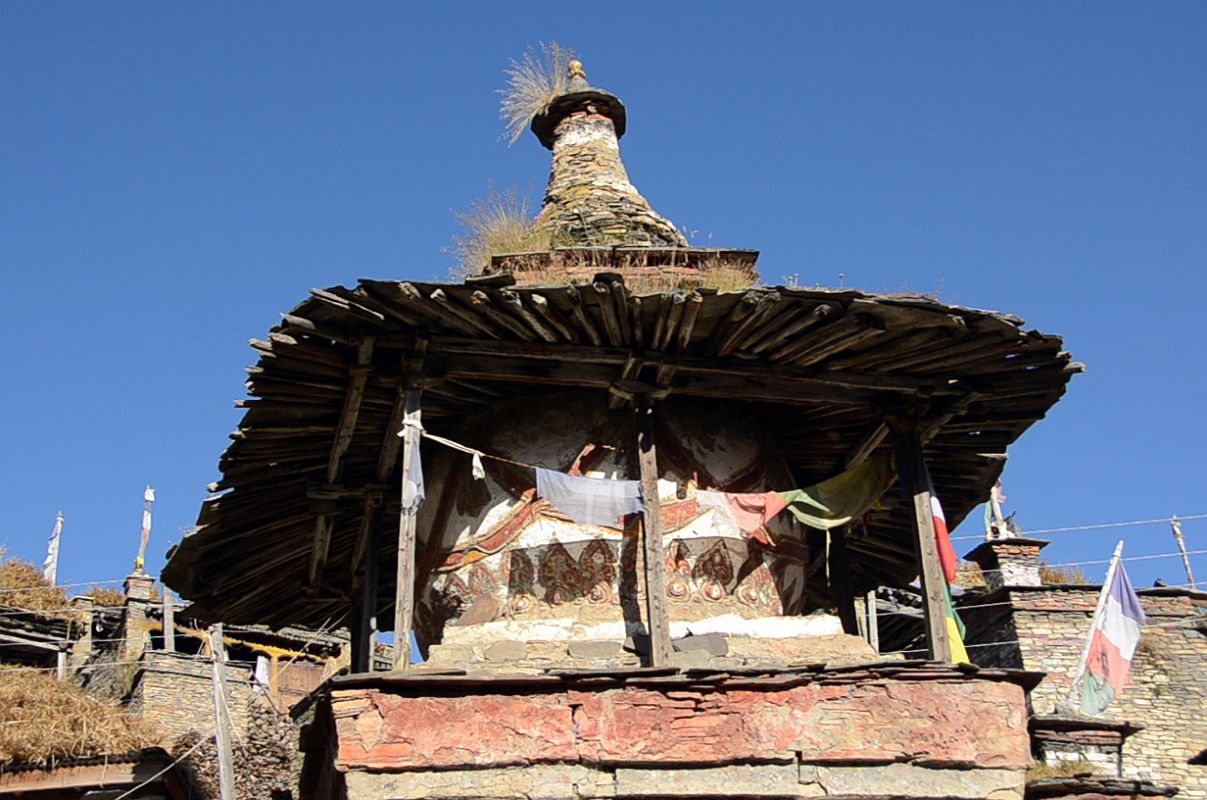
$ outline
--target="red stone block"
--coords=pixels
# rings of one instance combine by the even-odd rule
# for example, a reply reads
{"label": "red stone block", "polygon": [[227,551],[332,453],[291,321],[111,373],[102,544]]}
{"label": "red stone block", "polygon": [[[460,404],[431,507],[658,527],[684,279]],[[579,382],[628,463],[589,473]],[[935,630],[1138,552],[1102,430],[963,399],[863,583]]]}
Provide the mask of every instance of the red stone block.
{"label": "red stone block", "polygon": [[360,768],[405,770],[467,766],[512,766],[547,761],[577,761],[570,708],[563,695],[489,695],[446,697],[396,697],[371,689],[372,708],[352,717],[347,710],[365,707],[352,692],[334,692],[332,700],[339,746],[337,764],[340,769]]}
{"label": "red stone block", "polygon": [[796,758],[817,764],[913,762],[918,765],[1024,769],[1030,762],[1023,690],[1017,685],[992,681],[890,680],[844,685],[809,684],[784,690],[672,691],[632,688],[533,694],[411,698],[388,694],[388,689],[333,692],[333,707],[339,741],[338,765],[343,769],[409,770],[439,768],[494,767],[556,762],[619,765],[721,764]]}

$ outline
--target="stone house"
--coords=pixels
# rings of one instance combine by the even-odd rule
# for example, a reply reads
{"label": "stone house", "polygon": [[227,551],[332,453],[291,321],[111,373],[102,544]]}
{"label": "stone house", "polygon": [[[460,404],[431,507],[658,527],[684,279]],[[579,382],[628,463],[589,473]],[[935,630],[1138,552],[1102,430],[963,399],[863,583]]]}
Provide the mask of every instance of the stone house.
{"label": "stone house", "polygon": [[970,631],[971,647],[975,663],[987,667],[1044,672],[1044,678],[1029,692],[1038,755],[1048,761],[1082,764],[1095,772],[1178,787],[1180,798],[1207,798],[1207,767],[1196,759],[1207,742],[1207,592],[1178,588],[1149,588],[1136,591],[1148,620],[1130,671],[1131,684],[1097,721],[1062,714],[1084,646],[1101,585],[1043,585],[1039,575],[1039,554],[1046,541],[1018,538],[985,542],[967,556],[982,567],[989,591],[969,596],[961,611]]}

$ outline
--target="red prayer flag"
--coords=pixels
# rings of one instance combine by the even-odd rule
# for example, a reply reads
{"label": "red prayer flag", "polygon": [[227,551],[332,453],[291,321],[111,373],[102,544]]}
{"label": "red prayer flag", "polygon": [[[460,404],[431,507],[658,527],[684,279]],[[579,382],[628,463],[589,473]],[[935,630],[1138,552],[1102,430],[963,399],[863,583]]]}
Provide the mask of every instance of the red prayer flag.
{"label": "red prayer flag", "polygon": [[957,573],[958,559],[952,545],[943,510],[927,473],[927,482],[930,493],[930,502],[937,549],[940,563],[946,580],[949,585],[956,581]]}

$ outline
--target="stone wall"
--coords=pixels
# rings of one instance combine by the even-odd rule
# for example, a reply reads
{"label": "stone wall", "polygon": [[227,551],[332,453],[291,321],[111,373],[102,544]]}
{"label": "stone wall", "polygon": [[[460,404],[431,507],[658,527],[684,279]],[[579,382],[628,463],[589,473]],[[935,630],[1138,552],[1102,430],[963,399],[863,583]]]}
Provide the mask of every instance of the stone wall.
{"label": "stone wall", "polygon": [[[211,662],[188,655],[148,650],[136,678],[129,705],[131,713],[142,717],[164,733],[167,741],[173,741],[191,731],[206,735],[213,733],[214,705]],[[241,664],[227,664],[228,704],[234,730],[241,737],[246,736],[253,693],[251,668]]]}
{"label": "stone wall", "polygon": [[1145,597],[1141,599],[1150,624],[1144,629],[1132,673],[1136,686],[1125,690],[1117,701],[1115,716],[1144,724],[1147,728],[1129,739],[1125,746],[1124,776],[1146,778],[1180,787],[1179,798],[1207,798],[1207,766],[1187,763],[1207,744],[1207,641],[1201,617],[1198,629],[1185,624],[1192,614],[1192,602],[1188,597]]}
{"label": "stone wall", "polygon": [[[1207,637],[1203,628],[1207,598],[1183,592],[1152,590],[1141,593],[1141,601],[1148,619],[1131,671],[1132,684],[1110,706],[1102,717],[1145,726],[1123,744],[1123,777],[1148,779],[1181,788],[1181,798],[1207,798],[1207,766],[1192,765],[1187,762],[1207,744]],[[995,642],[1007,643],[969,649],[981,666],[1021,668],[1048,673],[1029,698],[1035,714],[1049,714],[1066,699],[1083,650],[1100,587],[1072,587],[1012,588],[986,597],[985,625],[974,625],[978,613],[972,608],[965,618],[974,634],[968,644]]]}
{"label": "stone wall", "polygon": [[330,712],[338,745],[336,766],[343,774],[348,800],[367,798],[523,797],[564,798],[637,796],[672,797],[720,796],[1021,798],[1030,755],[1023,688],[1004,672],[969,674],[936,665],[879,665],[874,667],[789,671],[744,677],[719,673],[554,675],[498,677],[489,680],[416,675],[403,680],[357,676],[332,682]]}

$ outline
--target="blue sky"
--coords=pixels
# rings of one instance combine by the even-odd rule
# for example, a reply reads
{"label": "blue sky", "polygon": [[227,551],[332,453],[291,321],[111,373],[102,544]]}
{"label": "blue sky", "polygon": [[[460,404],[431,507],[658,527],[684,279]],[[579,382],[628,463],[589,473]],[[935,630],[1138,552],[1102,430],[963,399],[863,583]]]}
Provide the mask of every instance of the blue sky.
{"label": "blue sky", "polygon": [[[5,448],[0,463],[0,541],[11,553],[40,563],[56,510],[66,513],[60,582],[116,579],[128,572],[137,546],[143,485],[153,483],[159,496],[148,566],[157,572],[169,542],[192,524],[238,413],[250,337],[260,336],[311,287],[353,283],[357,277],[439,279],[448,273],[454,214],[494,184],[542,191],[549,156],[529,135],[509,149],[501,142],[496,95],[508,58],[552,38],[579,50],[592,81],[617,93],[630,109],[623,153],[633,181],[660,212],[695,233],[696,244],[759,248],[764,279],[890,291],[935,291],[947,302],[1012,311],[1046,332],[1059,333],[1088,371],[1074,380],[1067,397],[1012,450],[1004,487],[1024,529],[1207,513],[1204,471],[1202,279],[1207,253],[1207,10],[1202,3],[984,3],[501,4],[67,3],[0,4],[0,261],[6,298],[0,322]],[[1105,559],[1120,534],[1130,556],[1172,551],[1167,525],[1054,535],[1047,555],[1057,562]],[[1177,559],[1153,559],[1128,565],[1137,585],[1183,581]],[[1186,522],[1188,547],[1207,550],[1207,519]],[[977,534],[976,515],[954,535]],[[1207,582],[1207,555],[1193,560]]]}

